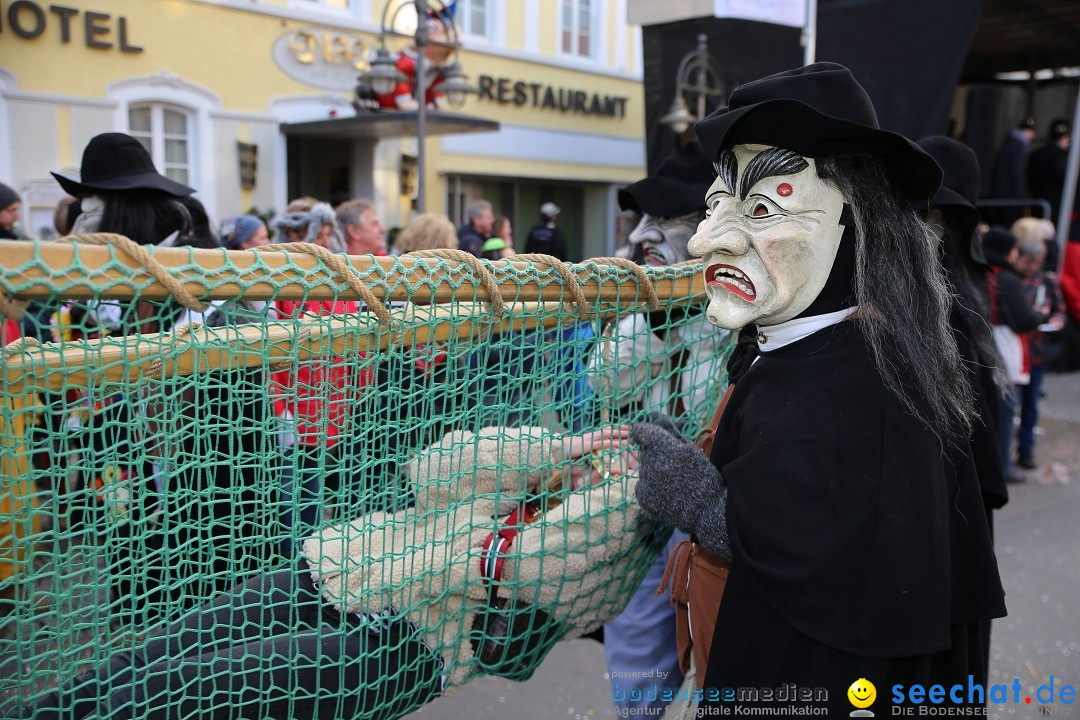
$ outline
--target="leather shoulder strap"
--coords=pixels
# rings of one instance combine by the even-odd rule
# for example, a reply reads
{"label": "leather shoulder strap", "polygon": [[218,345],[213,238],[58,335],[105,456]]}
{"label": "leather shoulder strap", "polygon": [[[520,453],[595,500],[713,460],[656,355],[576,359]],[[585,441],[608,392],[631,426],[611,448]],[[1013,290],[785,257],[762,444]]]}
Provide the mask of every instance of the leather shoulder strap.
{"label": "leather shoulder strap", "polygon": [[730,384],[726,390],[708,426],[697,439],[698,446],[704,451],[707,456],[711,455],[713,441],[721,418],[729,402],[732,392],[734,388],[734,384]]}

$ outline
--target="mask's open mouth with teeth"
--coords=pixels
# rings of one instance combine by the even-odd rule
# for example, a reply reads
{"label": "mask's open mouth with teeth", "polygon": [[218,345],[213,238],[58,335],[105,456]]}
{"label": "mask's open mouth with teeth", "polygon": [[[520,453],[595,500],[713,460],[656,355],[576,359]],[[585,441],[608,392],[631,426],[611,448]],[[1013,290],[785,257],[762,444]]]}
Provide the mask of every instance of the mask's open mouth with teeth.
{"label": "mask's open mouth with teeth", "polygon": [[660,251],[646,244],[643,249],[643,254],[642,259],[645,264],[653,266],[667,266],[668,264],[667,260]]}
{"label": "mask's open mouth with teeth", "polygon": [[720,287],[745,300],[752,303],[756,298],[756,288],[750,279],[744,272],[729,264],[713,264],[708,267],[705,272],[706,281],[708,285]]}

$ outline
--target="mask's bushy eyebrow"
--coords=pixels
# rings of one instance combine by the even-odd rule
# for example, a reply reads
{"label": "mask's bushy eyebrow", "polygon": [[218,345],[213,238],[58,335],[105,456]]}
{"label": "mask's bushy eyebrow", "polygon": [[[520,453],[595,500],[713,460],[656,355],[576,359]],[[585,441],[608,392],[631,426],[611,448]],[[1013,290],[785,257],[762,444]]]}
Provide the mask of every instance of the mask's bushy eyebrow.
{"label": "mask's bushy eyebrow", "polygon": [[720,157],[719,162],[714,163],[714,169],[733,195],[736,189],[737,173],[738,166],[736,157],[731,150],[725,150]]}
{"label": "mask's bushy eyebrow", "polygon": [[750,161],[742,177],[741,199],[745,200],[750,189],[757,183],[763,179],[774,176],[792,175],[802,171],[809,167],[807,161],[796,152],[788,149],[774,147],[761,152]]}

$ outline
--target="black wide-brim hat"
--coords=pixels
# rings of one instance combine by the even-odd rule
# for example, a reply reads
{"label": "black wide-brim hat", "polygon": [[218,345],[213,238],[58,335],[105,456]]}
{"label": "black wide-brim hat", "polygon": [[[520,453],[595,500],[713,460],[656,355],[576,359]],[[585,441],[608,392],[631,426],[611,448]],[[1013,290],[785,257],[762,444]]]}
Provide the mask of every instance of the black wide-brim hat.
{"label": "black wide-brim hat", "polygon": [[880,128],[869,96],[847,68],[839,64],[823,62],[776,74],[736,87],[729,97],[727,105],[695,124],[695,133],[714,163],[722,151],[738,144],[759,144],[787,148],[814,159],[861,154],[877,156],[885,163],[897,188],[909,198],[925,202],[935,193],[941,183],[941,172],[934,160],[906,137]]}
{"label": "black wide-brim hat", "polygon": [[110,190],[157,189],[175,197],[185,197],[196,192],[194,189],[166,177],[157,172],[150,155],[138,140],[123,133],[103,133],[91,139],[84,151],[80,171],[81,181],[74,181],[55,172],[51,173],[66,192],[80,198],[93,194],[97,190]]}
{"label": "black wide-brim hat", "polygon": [[690,141],[675,154],[666,158],[653,175],[619,190],[618,201],[621,210],[631,210],[660,218],[673,218],[704,210],[706,193],[717,176],[713,164],[698,141]]}
{"label": "black wide-brim hat", "polygon": [[976,206],[981,182],[981,174],[976,154],[970,147],[956,140],[943,136],[929,136],[918,140],[918,146],[932,157],[942,170],[943,176],[941,185],[930,201],[930,208],[947,208],[960,224],[959,233],[972,237],[969,250],[972,260],[987,266],[982,244],[975,232],[980,216]]}

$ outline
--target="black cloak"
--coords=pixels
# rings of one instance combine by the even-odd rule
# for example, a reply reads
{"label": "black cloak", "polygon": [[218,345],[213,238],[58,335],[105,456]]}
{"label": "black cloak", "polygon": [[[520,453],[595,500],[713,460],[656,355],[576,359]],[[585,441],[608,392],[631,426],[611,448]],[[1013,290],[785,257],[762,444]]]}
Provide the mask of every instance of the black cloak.
{"label": "black cloak", "polygon": [[846,687],[862,676],[875,683],[884,699],[884,682],[916,682],[983,672],[978,635],[965,623],[1004,615],[1003,595],[978,484],[965,438],[940,438],[912,414],[884,384],[854,319],[831,326],[782,348],[762,354],[736,386],[717,433],[712,458],[729,487],[727,517],[733,555],[732,570],[719,613],[703,687],[779,687],[787,683],[829,685],[830,707],[849,710]]}

